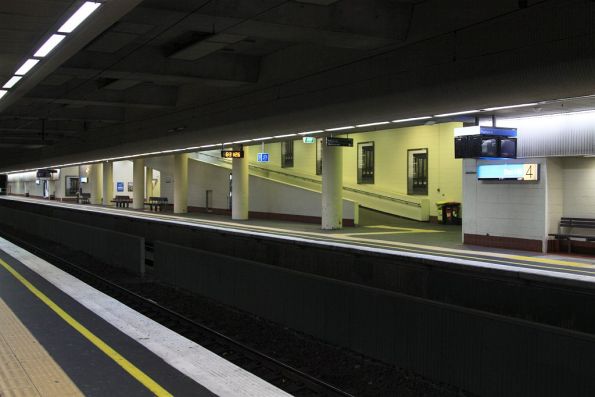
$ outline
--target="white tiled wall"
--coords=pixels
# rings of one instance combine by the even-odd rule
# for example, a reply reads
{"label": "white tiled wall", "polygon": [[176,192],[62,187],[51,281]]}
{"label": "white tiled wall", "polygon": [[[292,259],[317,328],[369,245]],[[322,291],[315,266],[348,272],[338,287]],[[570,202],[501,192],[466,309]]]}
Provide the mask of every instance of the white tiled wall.
{"label": "white tiled wall", "polygon": [[563,172],[564,186],[564,201],[563,210],[564,216],[571,217],[580,217],[595,218],[595,157],[577,157],[575,158],[568,158],[564,159],[563,164],[564,168]]}
{"label": "white tiled wall", "polygon": [[524,163],[528,162],[540,164],[541,179],[536,182],[500,181],[479,181],[475,173],[478,162],[482,164],[497,163],[494,161],[465,159],[463,170],[463,233],[496,236],[541,240],[545,238],[546,188],[546,159],[528,159],[508,160],[508,163]]}

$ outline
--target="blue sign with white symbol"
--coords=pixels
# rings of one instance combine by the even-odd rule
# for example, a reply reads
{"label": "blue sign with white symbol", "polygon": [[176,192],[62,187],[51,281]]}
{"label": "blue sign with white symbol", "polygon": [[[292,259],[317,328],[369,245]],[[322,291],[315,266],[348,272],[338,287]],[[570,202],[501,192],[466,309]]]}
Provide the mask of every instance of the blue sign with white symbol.
{"label": "blue sign with white symbol", "polygon": [[257,161],[260,162],[269,162],[269,153],[258,153],[257,156]]}
{"label": "blue sign with white symbol", "polygon": [[124,182],[117,182],[116,186],[117,188],[117,192],[124,192]]}

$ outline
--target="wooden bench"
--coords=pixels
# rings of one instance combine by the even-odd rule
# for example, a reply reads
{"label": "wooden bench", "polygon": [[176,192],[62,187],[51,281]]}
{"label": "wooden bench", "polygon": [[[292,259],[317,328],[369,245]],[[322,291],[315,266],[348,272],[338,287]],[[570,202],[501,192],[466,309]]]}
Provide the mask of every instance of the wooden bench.
{"label": "wooden bench", "polygon": [[566,240],[568,243],[568,252],[571,252],[571,243],[573,239],[579,239],[590,242],[595,241],[595,219],[587,218],[580,218],[562,217],[559,224],[558,233],[548,234],[558,240]]}
{"label": "wooden bench", "polygon": [[163,211],[168,202],[168,201],[167,197],[149,197],[148,201],[144,203],[144,205],[148,205],[151,211]]}
{"label": "wooden bench", "polygon": [[77,196],[77,202],[80,204],[89,204],[91,195],[90,193],[81,193],[81,194]]}
{"label": "wooden bench", "polygon": [[128,208],[130,204],[133,201],[129,196],[117,195],[111,202],[115,203],[116,207],[124,207]]}

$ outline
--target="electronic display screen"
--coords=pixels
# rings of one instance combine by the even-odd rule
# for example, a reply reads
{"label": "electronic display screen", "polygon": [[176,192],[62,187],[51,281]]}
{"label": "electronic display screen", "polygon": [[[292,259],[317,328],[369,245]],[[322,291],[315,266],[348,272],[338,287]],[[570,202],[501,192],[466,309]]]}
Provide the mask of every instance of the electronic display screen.
{"label": "electronic display screen", "polygon": [[80,177],[80,182],[83,183],[87,183],[88,181],[88,177]]}
{"label": "electronic display screen", "polygon": [[244,156],[244,151],[242,150],[223,150],[225,151],[221,151],[221,157],[224,158],[243,158]]}
{"label": "electronic display screen", "polygon": [[504,138],[500,138],[500,150],[499,157],[508,158],[516,158],[516,152],[517,142],[515,138],[506,138],[502,137]]}
{"label": "electronic display screen", "polygon": [[497,138],[483,138],[482,136],[481,151],[481,157],[498,157],[498,142]]}

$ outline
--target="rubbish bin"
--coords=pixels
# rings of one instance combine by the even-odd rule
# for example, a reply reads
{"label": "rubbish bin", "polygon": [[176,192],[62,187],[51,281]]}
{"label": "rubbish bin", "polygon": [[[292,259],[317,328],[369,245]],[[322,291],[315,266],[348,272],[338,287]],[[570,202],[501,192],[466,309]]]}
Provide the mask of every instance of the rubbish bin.
{"label": "rubbish bin", "polygon": [[436,202],[437,210],[437,217],[439,223],[448,224],[461,224],[460,209],[461,203],[456,202],[439,201],[441,202]]}

